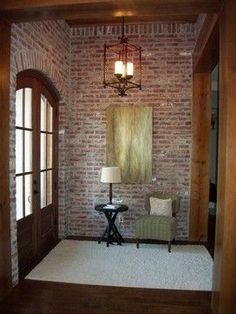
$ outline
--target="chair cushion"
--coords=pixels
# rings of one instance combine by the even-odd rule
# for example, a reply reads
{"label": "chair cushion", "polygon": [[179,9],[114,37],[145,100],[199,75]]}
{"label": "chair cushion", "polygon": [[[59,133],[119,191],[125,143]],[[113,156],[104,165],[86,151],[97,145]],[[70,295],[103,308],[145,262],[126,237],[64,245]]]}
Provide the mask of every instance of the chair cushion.
{"label": "chair cushion", "polygon": [[166,199],[171,198],[172,200],[172,209],[173,213],[177,213],[179,211],[180,207],[180,199],[178,195],[174,193],[172,193],[156,191],[157,192],[153,192],[146,194],[145,199],[145,208],[150,214],[150,197],[153,197],[161,199]]}
{"label": "chair cushion", "polygon": [[171,241],[174,239],[176,232],[176,218],[174,217],[163,216],[149,215],[145,215],[138,218],[135,223],[135,232],[136,238],[141,239],[149,239],[160,240]]}
{"label": "chair cushion", "polygon": [[151,215],[155,215],[172,216],[172,200],[171,198],[165,199],[161,199],[153,197],[150,197],[150,213]]}

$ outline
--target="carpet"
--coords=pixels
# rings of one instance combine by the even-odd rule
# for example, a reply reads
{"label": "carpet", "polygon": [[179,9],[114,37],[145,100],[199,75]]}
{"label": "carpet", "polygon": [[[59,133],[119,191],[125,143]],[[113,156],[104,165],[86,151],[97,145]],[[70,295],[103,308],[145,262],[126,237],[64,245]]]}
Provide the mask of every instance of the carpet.
{"label": "carpet", "polygon": [[125,244],[121,246],[111,245],[108,249],[104,243],[98,244],[97,242],[89,241],[63,240],[36,266],[26,278],[34,280],[39,280],[74,283],[98,285],[148,288],[167,289],[190,290],[203,290],[207,291],[212,289],[212,270],[213,262],[210,255],[204,246],[196,245],[172,245],[172,252],[168,254],[167,245],[145,244],[141,244],[138,250],[135,244]]}

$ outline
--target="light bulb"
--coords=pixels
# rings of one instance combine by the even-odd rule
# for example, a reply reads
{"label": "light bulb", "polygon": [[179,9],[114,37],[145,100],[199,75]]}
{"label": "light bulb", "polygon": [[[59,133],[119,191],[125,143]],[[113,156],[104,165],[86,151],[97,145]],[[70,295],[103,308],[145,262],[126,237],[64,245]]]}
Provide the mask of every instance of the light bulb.
{"label": "light bulb", "polygon": [[126,71],[126,75],[129,76],[133,76],[133,63],[131,62],[127,62]]}
{"label": "light bulb", "polygon": [[123,64],[122,77],[123,78],[127,77],[126,76],[126,68],[125,64]]}
{"label": "light bulb", "polygon": [[115,73],[113,73],[117,76],[122,76],[123,74],[123,63],[120,59],[119,61],[116,61],[115,64]]}

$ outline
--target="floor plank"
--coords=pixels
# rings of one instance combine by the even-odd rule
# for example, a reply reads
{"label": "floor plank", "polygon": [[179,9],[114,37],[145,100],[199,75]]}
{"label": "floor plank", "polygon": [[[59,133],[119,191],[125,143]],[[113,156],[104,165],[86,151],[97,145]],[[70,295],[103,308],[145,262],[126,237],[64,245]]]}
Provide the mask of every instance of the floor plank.
{"label": "floor plank", "polygon": [[97,286],[62,283],[38,281],[25,279],[17,286],[11,292],[0,305],[0,314],[39,314],[37,313],[58,314],[63,313],[68,314],[81,313],[92,314],[96,313],[109,314],[123,313],[150,314],[173,314],[210,314],[210,304],[211,292],[171,290],[147,289],[119,287]]}

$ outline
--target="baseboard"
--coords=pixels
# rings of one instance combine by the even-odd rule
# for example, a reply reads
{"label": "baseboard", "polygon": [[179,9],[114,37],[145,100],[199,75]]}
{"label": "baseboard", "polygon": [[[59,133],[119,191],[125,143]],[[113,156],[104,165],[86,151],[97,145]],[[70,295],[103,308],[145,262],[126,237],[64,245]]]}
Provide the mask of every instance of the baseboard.
{"label": "baseboard", "polygon": [[[202,245],[206,246],[207,244],[207,242],[199,241],[179,240],[173,240],[173,242],[171,243],[178,245]],[[76,240],[85,241],[98,241],[100,238],[101,237],[83,236],[67,236],[66,239]],[[164,244],[168,243],[166,241],[152,240],[141,240],[140,243],[153,244]],[[136,243],[136,239],[132,238],[126,238],[124,239],[126,243]]]}
{"label": "baseboard", "polygon": [[87,241],[98,241],[99,239],[99,237],[83,236],[67,236],[66,239],[76,240]]}

